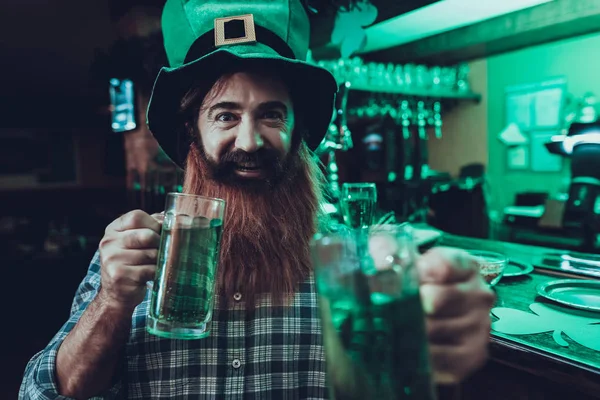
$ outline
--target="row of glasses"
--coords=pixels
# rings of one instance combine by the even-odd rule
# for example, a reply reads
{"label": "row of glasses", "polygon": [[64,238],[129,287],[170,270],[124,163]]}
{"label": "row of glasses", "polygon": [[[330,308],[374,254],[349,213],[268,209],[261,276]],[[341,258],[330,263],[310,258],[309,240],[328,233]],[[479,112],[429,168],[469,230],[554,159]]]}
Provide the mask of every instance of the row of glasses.
{"label": "row of glasses", "polygon": [[464,63],[454,66],[431,66],[409,63],[404,65],[389,63],[364,62],[360,57],[353,57],[348,59],[324,60],[316,62],[320,66],[329,70],[336,78],[338,82],[349,82],[356,87],[368,87],[374,90],[383,89],[387,91],[391,88],[401,91],[412,91],[439,93],[466,93],[470,92],[469,77],[470,69],[468,64]]}

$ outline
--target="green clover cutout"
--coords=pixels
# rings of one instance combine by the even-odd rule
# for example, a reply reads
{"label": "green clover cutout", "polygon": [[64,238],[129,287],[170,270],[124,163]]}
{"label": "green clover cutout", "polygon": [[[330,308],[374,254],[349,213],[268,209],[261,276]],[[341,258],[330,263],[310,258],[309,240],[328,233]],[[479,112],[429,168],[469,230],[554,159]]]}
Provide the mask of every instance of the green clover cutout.
{"label": "green clover cutout", "polygon": [[539,303],[533,303],[529,307],[534,314],[514,309],[501,307],[492,309],[492,314],[500,319],[492,324],[492,329],[501,333],[516,335],[536,334],[553,331],[553,337],[557,344],[564,347],[569,346],[562,336],[563,332],[573,340],[584,346],[600,352],[600,324],[600,316],[588,312],[576,310],[568,310],[564,308],[552,305]]}

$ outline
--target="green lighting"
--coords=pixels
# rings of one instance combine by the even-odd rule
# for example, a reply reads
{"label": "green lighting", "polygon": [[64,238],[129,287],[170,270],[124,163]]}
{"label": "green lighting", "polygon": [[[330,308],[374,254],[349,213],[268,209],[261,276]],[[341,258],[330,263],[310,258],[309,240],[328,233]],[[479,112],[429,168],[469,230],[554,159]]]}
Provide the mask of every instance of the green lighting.
{"label": "green lighting", "polygon": [[384,49],[415,41],[427,37],[473,24],[506,14],[550,2],[555,0],[443,0],[433,4],[382,22],[366,29],[367,43],[365,47],[360,53],[366,53]]}

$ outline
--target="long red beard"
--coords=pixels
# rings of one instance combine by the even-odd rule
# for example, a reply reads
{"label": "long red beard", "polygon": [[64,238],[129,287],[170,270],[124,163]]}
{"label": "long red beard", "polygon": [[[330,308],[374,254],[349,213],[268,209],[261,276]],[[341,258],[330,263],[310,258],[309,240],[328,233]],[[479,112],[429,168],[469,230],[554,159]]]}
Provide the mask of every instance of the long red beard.
{"label": "long red beard", "polygon": [[291,162],[297,166],[290,176],[271,187],[265,186],[263,190],[252,190],[215,181],[208,176],[206,161],[196,146],[192,144],[187,160],[183,192],[218,198],[226,200],[226,209],[221,242],[218,289],[223,301],[227,302],[237,292],[242,293],[247,304],[254,304],[260,294],[269,293],[277,304],[284,302],[296,291],[298,284],[307,278],[312,269],[309,246],[310,237],[316,232],[320,209],[322,174],[305,145],[301,143],[298,149],[288,156],[297,158]]}

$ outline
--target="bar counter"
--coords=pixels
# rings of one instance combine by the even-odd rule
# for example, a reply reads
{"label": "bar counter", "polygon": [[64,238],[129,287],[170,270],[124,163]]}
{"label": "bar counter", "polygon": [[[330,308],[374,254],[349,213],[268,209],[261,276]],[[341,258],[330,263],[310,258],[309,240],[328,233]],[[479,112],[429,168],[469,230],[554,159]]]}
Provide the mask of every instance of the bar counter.
{"label": "bar counter", "polygon": [[[490,360],[482,370],[473,376],[460,387],[460,394],[453,397],[465,400],[477,399],[496,400],[529,400],[570,399],[577,400],[600,399],[600,352],[584,346],[574,341],[565,333],[560,334],[568,346],[558,344],[553,337],[553,331],[521,335],[511,335],[492,330],[490,345]],[[435,245],[502,252],[510,258],[532,264],[535,271],[521,277],[503,278],[494,288],[497,294],[497,302],[495,307],[504,307],[519,310],[534,315],[529,307],[533,302],[563,307],[566,311],[573,310],[566,306],[562,306],[538,295],[536,289],[539,284],[558,279],[597,279],[563,270],[558,263],[553,262],[558,256],[569,252],[556,249],[444,235]],[[600,312],[588,313],[595,318],[600,322]],[[600,342],[600,324],[598,324],[598,335],[596,340]],[[492,322],[497,321],[496,317],[492,314]],[[566,325],[565,329],[577,329]]]}

